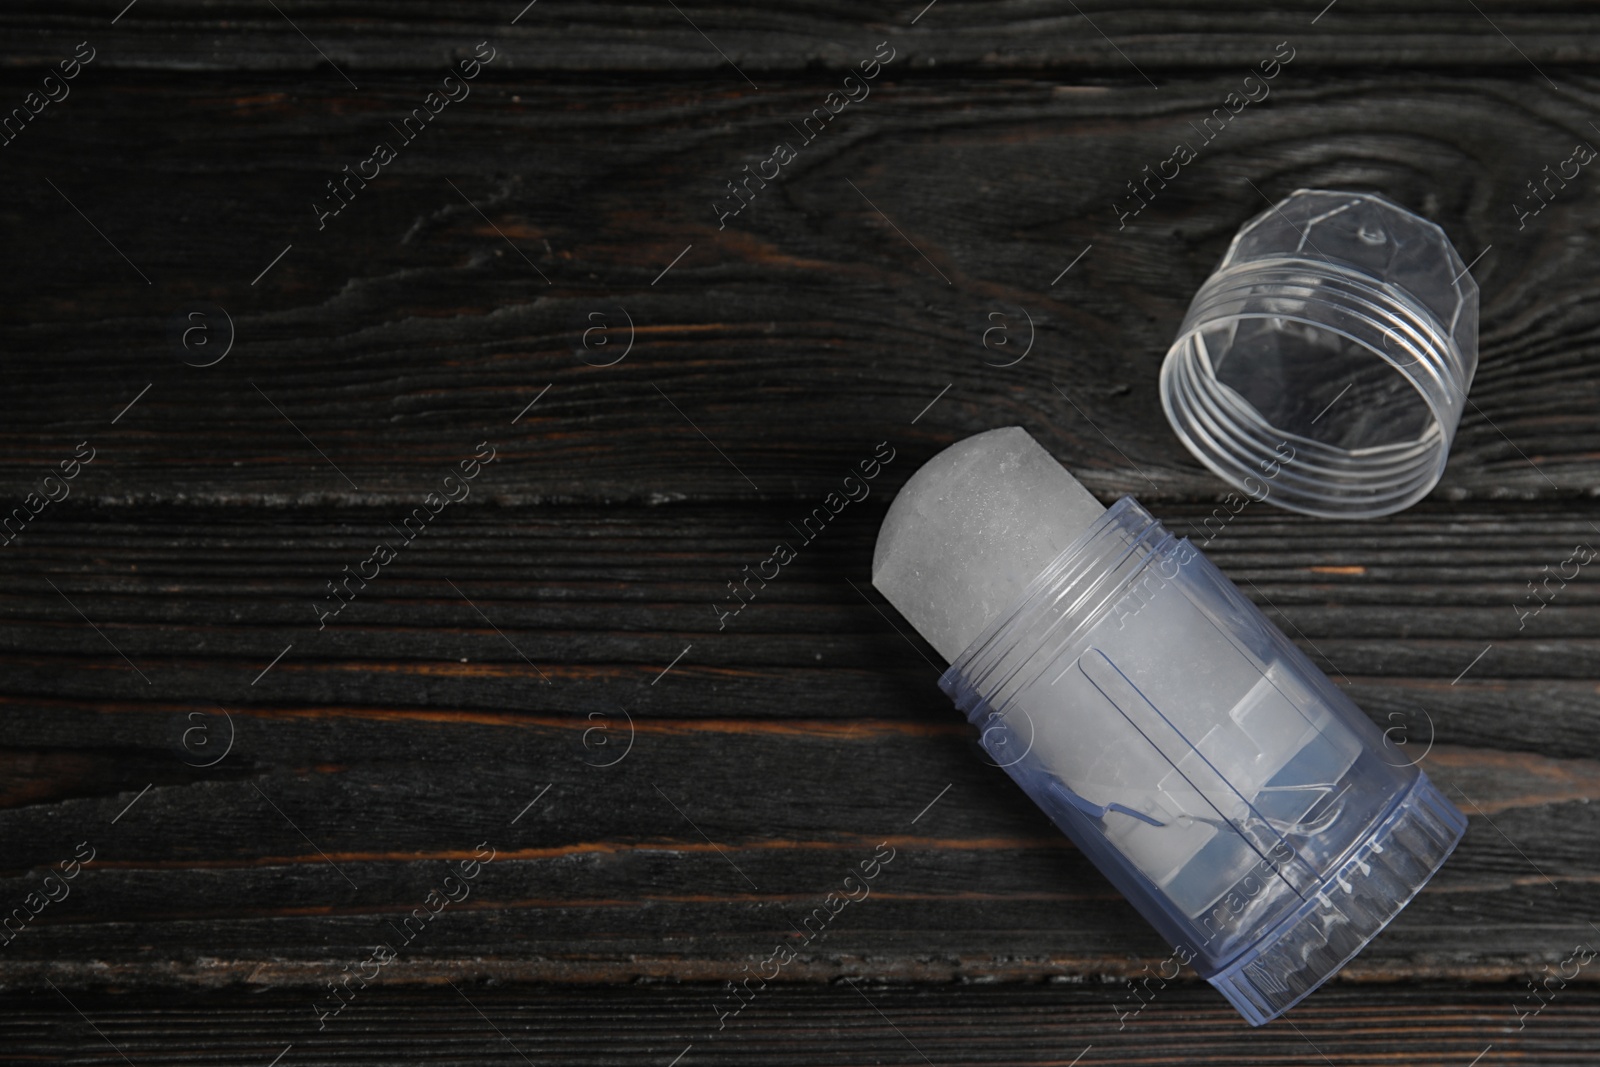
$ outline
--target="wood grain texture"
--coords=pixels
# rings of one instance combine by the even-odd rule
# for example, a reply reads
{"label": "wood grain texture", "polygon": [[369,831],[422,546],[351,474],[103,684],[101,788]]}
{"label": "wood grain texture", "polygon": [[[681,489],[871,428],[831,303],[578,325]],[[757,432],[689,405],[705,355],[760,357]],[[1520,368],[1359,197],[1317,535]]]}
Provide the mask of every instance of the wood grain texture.
{"label": "wood grain texture", "polygon": [[1492,1048],[1482,1060],[1584,1067],[1591,1063],[1600,996],[1585,986],[1566,990],[1518,1031],[1511,986],[1458,989],[1431,984],[1333,988],[1277,1023],[1252,1031],[1222,1009],[1208,989],[1176,984],[1157,991],[1144,1008],[1132,1015],[1123,983],[1052,984],[1027,987],[909,987],[860,981],[826,988],[772,987],[718,1031],[717,988],[694,984],[616,988],[486,987],[458,979],[437,993],[377,988],[359,997],[320,1033],[308,997],[282,994],[205,993],[176,1004],[170,996],[77,993],[70,999],[81,1015],[54,993],[5,996],[0,1002],[0,1035],[17,1064],[121,1063],[111,1045],[138,1064],[156,1067],[193,1063],[261,1067],[292,1044],[283,1061],[316,1067],[360,1064],[491,1065],[535,1064],[662,1067],[681,1054],[683,1066],[779,1062],[805,1067],[853,1067],[860,1064],[978,1064],[1015,1067],[1094,1065],[1237,1064],[1461,1067]]}
{"label": "wood grain texture", "polygon": [[[0,1003],[0,1033],[17,1064],[122,1062],[111,1047],[150,1067],[195,1063],[259,1067],[292,1045],[284,1060],[316,1067],[352,1064],[639,1065],[698,1065],[779,1062],[805,1067],[852,1067],[859,1064],[978,1064],[1014,1067],[1126,1064],[1412,1065],[1419,1067],[1461,1067],[1493,1047],[1482,1060],[1576,1066],[1593,1063],[1593,1036],[1600,1000],[1591,988],[1566,990],[1518,1031],[1511,987],[1453,988],[1432,984],[1336,988],[1266,1029],[1249,1030],[1221,1009],[1207,989],[1175,984],[1158,991],[1142,1011],[1131,1015],[1123,983],[1052,984],[1027,987],[909,987],[860,981],[826,988],[776,987],[765,991],[719,1032],[716,988],[693,984],[623,988],[485,987],[454,979],[455,991],[371,989],[319,1032],[308,997],[280,994],[205,993],[176,1004],[170,996],[78,993],[70,999],[81,1015],[54,993],[6,996]],[[1426,1033],[1427,1048],[1398,1043]]]}
{"label": "wood grain texture", "polygon": [[841,4],[812,0],[761,10],[716,3],[579,2],[530,4],[527,0],[457,0],[446,7],[412,0],[282,0],[270,6],[243,0],[142,0],[112,26],[119,4],[63,0],[43,10],[7,11],[0,19],[12,66],[52,62],[52,45],[66,38],[105,41],[110,65],[130,71],[302,70],[341,80],[329,63],[351,72],[447,66],[485,37],[504,43],[518,69],[568,74],[715,71],[744,86],[730,63],[750,74],[853,66],[859,57],[846,44],[852,39],[895,39],[919,70],[1068,68],[1121,78],[1168,69],[1248,67],[1285,37],[1314,36],[1323,44],[1314,63],[1337,67],[1404,65],[1412,69],[1578,67],[1600,58],[1600,22],[1591,6],[1577,1],[1459,4],[1441,0],[1342,0],[1325,15],[1326,1],[1278,5],[1156,0],[1131,7],[1100,0],[1030,0],[1002,5],[958,0]]}
{"label": "wood grain texture", "polygon": [[[15,366],[3,442],[7,475],[20,483],[88,438],[101,456],[76,491],[86,498],[143,506],[173,501],[413,506],[445,467],[488,438],[507,459],[478,489],[494,502],[808,499],[881,439],[904,449],[908,467],[957,436],[1003,423],[1024,424],[1106,498],[1134,489],[1146,500],[1216,498],[1220,491],[1158,417],[1155,373],[1188,301],[1240,223],[1297,186],[1372,186],[1444,222],[1484,288],[1482,360],[1440,495],[1445,500],[1593,496],[1597,452],[1594,305],[1586,296],[1598,216],[1578,183],[1519,230],[1514,206],[1542,165],[1565,159],[1595,108],[1581,82],[1554,93],[1536,77],[1331,76],[1289,65],[1264,105],[1243,111],[1150,206],[1119,229],[1127,188],[1234,87],[1232,77],[1183,78],[1153,92],[1027,79],[901,79],[891,64],[873,95],[842,114],[744,213],[720,230],[713,202],[839,83],[831,73],[741,94],[707,84],[578,86],[518,80],[492,68],[321,231],[313,205],[342,167],[359,163],[438,79],[379,77],[349,98],[278,75],[209,79],[203,87],[91,83],[10,145],[13,195],[0,209],[0,227],[19,236],[0,336],[9,351],[50,354]],[[238,334],[233,353],[215,368],[184,367],[174,328],[199,301],[225,308]],[[150,286],[63,200],[64,193],[153,281]],[[126,161],[112,185],[86,164],[97,152]],[[1023,362],[1001,369],[1000,336],[1034,347]]]}
{"label": "wood grain texture", "polygon": [[[80,839],[100,851],[74,892],[7,946],[0,977],[22,986],[118,978],[168,984],[303,984],[393,929],[455,861],[486,839],[503,853],[471,902],[431,929],[397,982],[476,972],[517,980],[731,977],[770,939],[783,937],[882,840],[900,852],[871,901],[787,972],[793,977],[1036,979],[1052,975],[1136,973],[1166,953],[1133,912],[972,743],[972,733],[934,686],[936,670],[861,593],[878,511],[845,517],[722,631],[710,606],[731,560],[756,558],[781,521],[683,503],[649,508],[480,509],[434,531],[320,631],[318,585],[383,531],[373,519],[329,525],[275,511],[207,523],[202,514],[103,525],[96,507],[63,518],[59,534],[18,544],[2,593],[8,762],[20,775],[3,816],[13,870],[0,889],[18,899]],[[1591,930],[1600,767],[1594,720],[1593,589],[1577,581],[1520,633],[1512,604],[1531,559],[1556,558],[1586,520],[1508,508],[1476,513],[1430,504],[1391,521],[1337,526],[1249,508],[1213,539],[1209,553],[1385,726],[1395,728],[1473,820],[1467,841],[1424,895],[1344,973],[1350,978],[1466,976],[1505,979],[1555,960]],[[1205,514],[1192,504],[1164,516],[1177,530]],[[182,938],[149,944],[150,929],[183,929]]]}
{"label": "wood grain texture", "polygon": [[[0,150],[1,518],[83,441],[96,456],[0,557],[0,913],[87,841],[95,860],[0,953],[0,1055],[18,1063],[107,1062],[164,1063],[316,1063],[630,1063],[791,1062],[1073,1063],[1263,1063],[1394,1063],[1593,1062],[1597,1006],[1588,972],[1521,1030],[1512,1004],[1600,923],[1600,594],[1588,569],[1528,618],[1527,584],[1600,534],[1600,341],[1593,280],[1600,207],[1587,172],[1519,226],[1528,183],[1596,133],[1600,15],[1580,4],[1156,4],[717,5],[163,2],[69,3],[0,13],[0,106],[13,107],[82,39],[98,50],[71,90]],[[1022,424],[1106,502],[1132,492],[1208,555],[1459,801],[1471,824],[1459,852],[1397,921],[1290,1021],[1253,1033],[1189,974],[1119,1031],[1117,1003],[1169,950],[981,751],[936,686],[936,658],[868,585],[873,535],[892,494],[926,458],[962,435]],[[1444,481],[1423,505],[1381,522],[1315,522],[1254,504],[1213,532],[1224,487],[1187,455],[1160,415],[1155,374],[1189,299],[1242,221],[1298,186],[1376,189],[1442,223],[1483,287],[1481,362]],[[309,1002],[382,940],[482,841],[498,850],[466,901],[443,911],[372,991],[321,1034]],[[716,990],[783,939],[880,842],[895,860],[728,1033],[715,1034]],[[714,603],[881,441],[895,460],[749,607],[720,627]],[[324,629],[327,583],[371,553],[480,441],[497,450],[465,502],[451,505]],[[1127,189],[1285,40],[1295,49],[1264,102],[1246,108],[1136,216]],[[392,128],[482,39],[500,49],[471,89],[408,143]],[[793,130],[881,40],[896,49],[871,91],[808,144]],[[799,156],[725,226],[713,204],[782,140]],[[320,226],[314,204],[380,140],[398,157]],[[210,348],[180,343],[199,310]]]}

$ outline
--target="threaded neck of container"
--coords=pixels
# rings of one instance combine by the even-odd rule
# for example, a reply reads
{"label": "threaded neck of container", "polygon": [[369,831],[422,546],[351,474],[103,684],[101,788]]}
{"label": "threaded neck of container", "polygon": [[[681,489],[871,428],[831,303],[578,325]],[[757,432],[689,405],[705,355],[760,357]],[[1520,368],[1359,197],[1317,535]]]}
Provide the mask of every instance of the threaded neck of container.
{"label": "threaded neck of container", "polygon": [[[1296,512],[1334,518],[1374,517],[1400,511],[1426,495],[1442,475],[1472,374],[1447,327],[1404,289],[1324,260],[1284,257],[1244,262],[1214,274],[1196,295],[1161,370],[1160,391],[1167,417],[1191,451],[1219,476],[1248,492],[1271,470],[1273,502]],[[1412,440],[1361,447],[1334,445],[1273,425],[1258,409],[1216,375],[1222,354],[1209,351],[1202,332],[1251,319],[1273,319],[1301,324],[1342,337],[1375,355],[1421,397],[1432,417],[1429,426]],[[1293,461],[1284,463],[1283,444],[1293,449]]]}
{"label": "threaded neck of container", "polygon": [[948,668],[938,684],[974,724],[986,714],[1005,714],[1013,697],[1033,684],[1044,670],[1109,611],[1129,586],[1175,539],[1134,497],[1124,495],[1037,575],[1019,596]]}

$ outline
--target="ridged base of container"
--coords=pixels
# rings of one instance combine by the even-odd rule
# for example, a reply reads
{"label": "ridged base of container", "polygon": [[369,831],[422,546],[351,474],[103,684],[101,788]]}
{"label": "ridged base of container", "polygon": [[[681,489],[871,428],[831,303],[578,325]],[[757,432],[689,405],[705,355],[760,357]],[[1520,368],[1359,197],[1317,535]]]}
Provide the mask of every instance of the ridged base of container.
{"label": "ridged base of container", "polygon": [[1300,907],[1242,957],[1208,979],[1253,1026],[1263,1024],[1287,1011],[1338,971],[1392,921],[1447,859],[1465,833],[1466,819],[1423,774],[1371,837]]}

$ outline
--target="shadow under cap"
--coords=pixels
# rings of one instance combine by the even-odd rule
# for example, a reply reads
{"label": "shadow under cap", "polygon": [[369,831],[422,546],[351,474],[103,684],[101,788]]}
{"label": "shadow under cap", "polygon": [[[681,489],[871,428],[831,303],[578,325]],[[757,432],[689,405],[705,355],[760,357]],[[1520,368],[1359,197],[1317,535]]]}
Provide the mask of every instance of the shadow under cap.
{"label": "shadow under cap", "polygon": [[1016,602],[1027,585],[1106,509],[1024,429],[1013,426],[982,432],[951,445],[926,462],[899,490],[880,528],[872,568],[872,583],[947,661],[954,661],[1002,612]]}

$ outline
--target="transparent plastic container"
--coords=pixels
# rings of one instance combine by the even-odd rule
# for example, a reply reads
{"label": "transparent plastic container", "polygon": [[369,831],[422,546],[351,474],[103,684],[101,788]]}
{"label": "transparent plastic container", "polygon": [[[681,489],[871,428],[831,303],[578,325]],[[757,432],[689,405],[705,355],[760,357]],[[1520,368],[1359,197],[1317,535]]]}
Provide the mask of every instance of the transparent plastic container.
{"label": "transparent plastic container", "polygon": [[1296,457],[1275,476],[1268,499],[1290,510],[1323,517],[1364,518],[1395,513],[1425,496],[1441,478],[1477,364],[1478,289],[1442,228],[1375,194],[1301,189],[1245,224],[1195,297],[1163,364],[1159,388],[1167,418],[1190,451],[1221,478],[1250,493],[1287,445]]}
{"label": "transparent plastic container", "polygon": [[1187,540],[1177,540],[1130,496],[1100,514],[953,663],[939,683],[981,732],[984,747],[1172,945],[1254,1025],[1281,1014],[1337,971],[1398,913],[1449,855],[1465,830],[1466,820],[1418,768],[1404,762],[1369,719]]}

